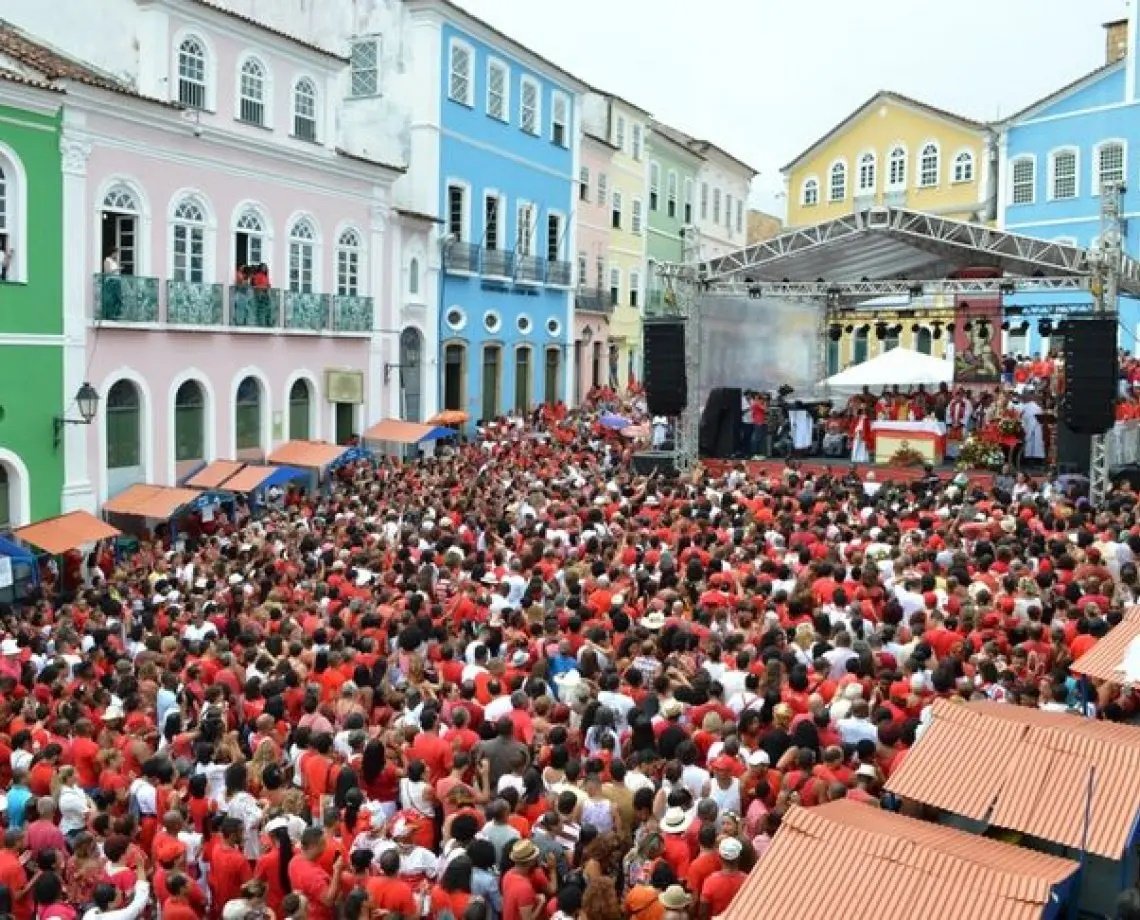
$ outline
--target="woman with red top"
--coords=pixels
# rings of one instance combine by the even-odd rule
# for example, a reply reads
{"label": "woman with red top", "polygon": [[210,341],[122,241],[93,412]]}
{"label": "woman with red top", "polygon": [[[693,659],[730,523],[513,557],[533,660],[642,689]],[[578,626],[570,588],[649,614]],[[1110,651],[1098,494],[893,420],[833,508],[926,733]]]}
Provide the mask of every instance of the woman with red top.
{"label": "woman with red top", "polygon": [[290,863],[294,854],[294,848],[289,833],[287,818],[270,819],[265,828],[265,836],[270,842],[270,848],[258,859],[253,876],[266,884],[266,903],[276,916],[281,916],[282,903],[286,895],[292,891],[288,872]]}
{"label": "woman with red top", "polygon": [[380,803],[381,808],[388,817],[394,814],[398,807],[397,802],[402,771],[388,761],[384,742],[378,738],[372,738],[365,745],[362,756],[359,778],[361,788],[370,800]]}
{"label": "woman with red top", "polygon": [[469,857],[464,854],[460,854],[451,859],[443,871],[441,878],[430,889],[429,917],[433,920],[439,920],[442,913],[449,911],[452,917],[462,918],[471,899],[471,884],[473,865]]}

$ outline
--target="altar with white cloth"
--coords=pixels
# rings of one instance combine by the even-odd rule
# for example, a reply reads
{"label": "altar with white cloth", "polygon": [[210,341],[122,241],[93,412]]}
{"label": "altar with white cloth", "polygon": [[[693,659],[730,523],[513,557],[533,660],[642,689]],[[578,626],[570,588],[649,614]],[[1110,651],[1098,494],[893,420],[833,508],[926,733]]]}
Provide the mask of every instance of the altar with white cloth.
{"label": "altar with white cloth", "polygon": [[878,420],[870,424],[874,448],[875,462],[879,464],[887,464],[900,449],[908,448],[921,454],[926,462],[935,465],[942,464],[946,446],[946,426],[934,418],[917,421]]}

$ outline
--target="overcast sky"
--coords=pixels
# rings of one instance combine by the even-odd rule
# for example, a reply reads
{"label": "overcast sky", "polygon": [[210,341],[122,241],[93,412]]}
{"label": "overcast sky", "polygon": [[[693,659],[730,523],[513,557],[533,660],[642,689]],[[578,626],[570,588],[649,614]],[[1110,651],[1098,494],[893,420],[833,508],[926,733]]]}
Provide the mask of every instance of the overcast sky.
{"label": "overcast sky", "polygon": [[457,0],[464,7],[595,86],[627,98],[665,122],[718,144],[761,171],[754,185],[753,205],[783,215],[781,167],[880,89],[890,89],[982,121],[1008,115],[1104,63],[1104,22],[1126,16],[1127,0],[698,0]]}

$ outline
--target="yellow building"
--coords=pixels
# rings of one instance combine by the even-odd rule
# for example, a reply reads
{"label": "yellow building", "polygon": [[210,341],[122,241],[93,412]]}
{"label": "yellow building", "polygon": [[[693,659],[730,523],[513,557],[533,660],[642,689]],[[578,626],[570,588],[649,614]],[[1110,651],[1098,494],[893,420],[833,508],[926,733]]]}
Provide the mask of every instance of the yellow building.
{"label": "yellow building", "polygon": [[[595,196],[606,195],[606,205],[601,215],[602,228],[583,226],[592,219],[583,211],[581,224],[580,242],[589,238],[592,230],[604,229],[605,253],[599,260],[599,272],[604,258],[605,285],[598,284],[608,296],[609,314],[606,381],[624,388],[632,374],[640,378],[643,309],[647,280],[647,164],[646,145],[649,114],[625,100],[610,94],[592,92],[585,95],[582,108],[583,133],[598,144],[583,145],[583,178],[595,154],[588,153],[597,148],[608,154],[608,163],[596,163]],[[595,197],[599,206],[603,199]]]}
{"label": "yellow building", "polygon": [[[992,222],[996,206],[997,170],[996,134],[988,126],[890,91],[879,92],[783,167],[787,199],[787,227],[791,229],[818,224],[874,207],[898,207],[971,222]],[[929,325],[904,320],[898,336],[876,339],[873,317],[869,339],[856,342],[844,325],[842,337],[828,344],[828,366],[833,372],[876,355],[895,344],[940,355],[946,339],[933,339]],[[899,307],[885,297],[884,308]]]}

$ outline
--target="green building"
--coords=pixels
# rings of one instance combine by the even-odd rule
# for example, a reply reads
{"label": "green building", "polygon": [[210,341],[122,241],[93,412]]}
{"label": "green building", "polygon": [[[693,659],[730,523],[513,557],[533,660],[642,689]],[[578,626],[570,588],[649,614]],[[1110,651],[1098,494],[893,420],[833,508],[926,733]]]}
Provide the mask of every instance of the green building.
{"label": "green building", "polygon": [[659,311],[663,303],[663,291],[653,265],[659,262],[681,262],[685,260],[685,228],[696,224],[695,201],[697,174],[704,157],[690,147],[689,137],[655,121],[648,132],[647,150],[649,178],[647,255],[649,263],[649,273],[646,309],[649,315]]}
{"label": "green building", "polygon": [[0,531],[60,514],[64,470],[63,446],[55,443],[55,418],[62,415],[64,367],[61,132],[62,94],[35,82],[0,70],[0,251],[3,261],[0,271]]}

